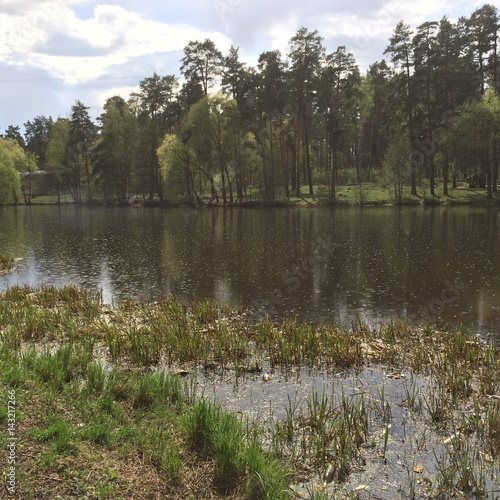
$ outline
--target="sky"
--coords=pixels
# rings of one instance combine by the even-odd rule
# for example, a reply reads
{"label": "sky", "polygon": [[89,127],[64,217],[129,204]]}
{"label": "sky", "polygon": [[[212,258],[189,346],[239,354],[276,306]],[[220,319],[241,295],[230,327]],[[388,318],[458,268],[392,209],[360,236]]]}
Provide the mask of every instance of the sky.
{"label": "sky", "polygon": [[328,52],[333,52],[341,44],[354,54],[362,72],[366,71],[371,63],[384,59],[383,52],[397,23],[402,19],[414,28],[425,21],[439,20],[446,14],[453,22],[461,16],[468,16],[485,2],[500,8],[500,0],[481,1],[465,0],[290,0],[151,0],[98,1],[87,0],[0,0],[0,135],[9,125],[20,126],[37,116],[69,117],[72,105],[78,100],[89,106],[92,119],[100,116],[105,99],[115,95],[127,97],[137,89],[141,80],[154,74],[181,76],[179,69],[184,47],[191,41],[212,39],[223,54],[227,54],[231,46],[239,47],[240,60],[255,66],[259,55],[266,50],[278,49],[287,55],[289,39],[302,27],[318,31]]}

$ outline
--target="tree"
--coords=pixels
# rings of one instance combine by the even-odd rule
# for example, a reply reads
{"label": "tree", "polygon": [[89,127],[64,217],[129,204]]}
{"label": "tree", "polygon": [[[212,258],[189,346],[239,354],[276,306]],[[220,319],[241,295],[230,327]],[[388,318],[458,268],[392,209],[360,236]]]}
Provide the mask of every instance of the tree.
{"label": "tree", "polygon": [[324,128],[326,140],[320,142],[326,142],[326,164],[328,175],[329,196],[331,200],[335,199],[337,168],[337,163],[342,159],[345,166],[356,167],[359,183],[359,162],[353,158],[353,153],[357,150],[359,113],[361,108],[360,91],[361,84],[360,73],[352,53],[346,53],[346,46],[339,46],[336,51],[326,56],[326,61],[321,73],[321,82],[319,88],[318,102],[319,112],[324,122]]}
{"label": "tree", "polygon": [[394,192],[395,199],[398,204],[402,204],[403,194],[403,189],[410,172],[410,145],[407,136],[402,133],[393,137],[390,142],[385,155],[383,166],[384,175],[387,181],[392,184]]}
{"label": "tree", "polygon": [[181,88],[177,95],[177,101],[179,109],[179,118],[184,119],[188,112],[191,107],[192,106],[204,97],[204,93],[202,85],[198,81],[188,80],[183,83]]}
{"label": "tree", "polygon": [[488,199],[493,197],[493,185],[498,176],[498,166],[500,159],[500,98],[493,89],[487,89],[480,102],[473,102],[466,105],[460,114],[455,120],[448,139],[453,156],[456,163],[473,186],[481,177],[485,179]]}
{"label": "tree", "polygon": [[[268,126],[267,134],[262,132],[256,135],[260,143],[262,154],[262,176],[264,200],[268,202],[275,202],[276,180],[276,167],[277,157],[275,145],[275,132],[276,126],[278,131],[279,158],[281,165],[281,176],[286,198],[290,198],[289,183],[289,162],[286,154],[287,144],[284,123],[285,107],[287,103],[287,65],[282,59],[280,51],[275,50],[261,53],[258,60],[258,93],[257,110],[263,123],[259,128],[259,132],[263,131],[266,121]],[[269,153],[266,152],[266,141],[269,141]]]}
{"label": "tree", "polygon": [[373,167],[378,168],[382,166],[383,158],[387,145],[388,128],[392,117],[390,113],[389,103],[391,102],[391,84],[393,83],[391,70],[385,60],[370,65],[367,75],[366,85],[369,86],[366,90],[370,95],[372,103],[370,110],[370,114],[364,122],[364,155],[362,161],[365,165],[365,169],[369,170]]}
{"label": "tree", "polygon": [[164,191],[170,196],[178,201],[187,201],[195,205],[202,205],[202,199],[196,188],[196,177],[197,171],[200,167],[197,162],[196,154],[187,144],[181,141],[179,137],[173,134],[166,134],[157,152],[158,156],[164,184]]}
{"label": "tree", "polygon": [[253,68],[249,68],[239,60],[239,48],[231,47],[228,55],[222,59],[221,86],[223,92],[231,96],[236,102],[243,118],[249,121],[253,119],[255,114],[255,103],[257,79]]}
{"label": "tree", "polygon": [[27,160],[23,150],[15,139],[10,139],[0,138],[0,205],[17,202],[20,194],[21,180],[19,170]]}
{"label": "tree", "polygon": [[[397,25],[387,47],[383,54],[391,54],[391,60],[396,70],[399,68],[401,72],[397,73],[398,81],[403,90],[400,95],[402,96],[401,102],[405,113],[405,124],[412,146],[415,145],[416,140],[415,119],[415,95],[412,80],[412,72],[414,64],[411,38],[412,32],[410,26],[401,20]],[[416,161],[411,161],[411,194],[417,196],[416,183]]]}
{"label": "tree", "polygon": [[208,97],[205,97],[191,107],[182,125],[180,132],[180,139],[185,146],[194,153],[194,157],[189,164],[197,170],[194,174],[199,180],[200,186],[202,186],[204,181],[209,183],[210,187],[210,199],[208,203],[218,203],[218,193],[215,182],[215,178],[217,167],[214,160],[213,144],[210,136],[209,125],[210,114]]}
{"label": "tree", "polygon": [[133,152],[135,147],[135,118],[125,100],[119,96],[115,96],[108,99],[104,106],[104,112],[99,118],[101,125],[100,134],[94,146],[92,156],[96,181],[101,188],[105,197],[109,199],[117,199],[121,203],[125,203],[130,196],[132,183]]}
{"label": "tree", "polygon": [[480,81],[481,91],[483,93],[489,82],[496,90],[500,84],[498,76],[498,32],[500,28],[498,12],[495,6],[489,4],[485,4],[473,12],[468,22],[470,37],[469,41],[472,55]]}
{"label": "tree", "polygon": [[82,201],[82,191],[81,180],[83,174],[86,186],[86,195],[88,200],[92,199],[93,180],[92,177],[91,152],[91,148],[96,137],[97,130],[88,113],[89,107],[85,106],[81,101],[77,100],[71,109],[70,126],[70,136],[69,145],[72,149],[72,166],[74,170],[74,194],[78,203]]}
{"label": "tree", "polygon": [[171,132],[174,125],[178,119],[180,112],[179,105],[175,95],[178,84],[177,78],[173,75],[169,75],[161,77],[155,72],[152,77],[143,79],[140,83],[140,92],[134,95],[138,102],[138,158],[139,168],[137,172],[142,179],[142,185],[143,193],[148,192],[151,201],[156,193],[163,202],[162,178],[157,156],[157,151],[162,139],[167,132]]}
{"label": "tree", "polygon": [[437,58],[437,40],[436,35],[438,27],[438,22],[426,22],[417,27],[417,32],[413,39],[414,67],[413,79],[415,91],[415,99],[419,104],[415,111],[415,119],[418,136],[415,144],[423,155],[428,165],[428,174],[430,182],[430,194],[435,197],[435,168],[434,155],[436,151],[436,144],[433,138],[433,133],[437,126],[438,118],[436,114],[438,110],[435,97],[436,87],[435,79]]}
{"label": "tree", "polygon": [[48,137],[46,155],[46,170],[54,181],[59,204],[62,190],[68,189],[71,193],[73,200],[77,202],[81,200],[78,172],[74,167],[75,157],[73,148],[70,147],[71,133],[71,124],[68,119],[58,118],[51,127],[50,133]]}
{"label": "tree", "polygon": [[[465,83],[470,79],[466,64],[461,56],[462,48],[462,39],[458,28],[445,17],[439,22],[439,30],[436,37],[435,102],[438,126],[446,133],[449,127],[449,120],[456,107],[456,103],[465,100],[462,89],[467,87]],[[442,152],[443,156],[442,161],[443,195],[449,196],[448,186],[449,182],[450,160],[449,149],[445,142]]]}
{"label": "tree", "polygon": [[12,139],[16,141],[23,150],[25,147],[25,142],[20,132],[20,127],[18,126],[9,125],[6,130],[5,135],[4,133],[4,138],[8,139]]}
{"label": "tree", "polygon": [[[317,30],[310,32],[304,27],[299,29],[290,41],[290,51],[288,55],[291,61],[290,69],[292,92],[292,98],[296,107],[296,118],[297,144],[302,146],[302,152],[304,156],[305,170],[309,187],[309,194],[313,196],[312,170],[310,152],[310,120],[317,91],[318,81],[325,50]],[[292,174],[292,184],[295,180],[296,193],[300,196],[300,188],[299,171],[297,168],[295,179]]]}
{"label": "tree", "polygon": [[[176,152],[190,168],[192,177],[202,175],[204,181],[210,183],[211,197],[209,203],[218,203],[219,195],[216,186],[216,176],[220,184],[220,190],[224,204],[234,202],[233,193],[233,184],[239,180],[245,179],[245,169],[244,146],[246,142],[246,136],[237,104],[235,100],[221,94],[217,94],[211,97],[205,97],[191,108],[182,126],[180,134],[180,141],[189,149],[182,149],[180,154]],[[244,186],[240,186],[243,193]]]}
{"label": "tree", "polygon": [[200,83],[202,86],[204,95],[207,96],[210,88],[213,84],[215,80],[221,73],[222,59],[222,54],[216,47],[213,41],[207,38],[204,42],[197,41],[191,42],[184,48],[184,56],[182,60],[181,72],[186,79]]}
{"label": "tree", "polygon": [[46,155],[48,140],[53,122],[51,117],[42,116],[35,117],[32,121],[28,121],[24,124],[25,130],[25,136],[26,150],[33,153],[36,157],[37,162],[40,169],[44,169],[46,165]]}

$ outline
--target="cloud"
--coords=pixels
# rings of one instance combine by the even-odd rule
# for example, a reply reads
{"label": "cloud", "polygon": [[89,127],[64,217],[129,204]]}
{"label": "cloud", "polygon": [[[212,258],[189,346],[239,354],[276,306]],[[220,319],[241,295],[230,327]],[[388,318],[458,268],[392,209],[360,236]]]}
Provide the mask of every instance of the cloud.
{"label": "cloud", "polygon": [[[462,15],[468,15],[488,0],[359,0],[352,2],[337,0],[191,0],[183,3],[178,0],[32,0],[0,0],[0,96],[1,124],[20,123],[40,114],[65,115],[77,98],[92,107],[94,116],[98,115],[105,99],[118,93],[127,99],[126,92],[152,73],[178,75],[184,47],[191,41],[211,38],[223,53],[227,53],[231,44],[239,47],[242,60],[255,66],[259,54],[267,50],[278,49],[286,56],[290,39],[302,25],[310,30],[317,29],[329,53],[341,45],[345,45],[354,55],[362,71],[367,70],[370,64],[383,58],[383,52],[398,21],[402,19],[414,28],[426,20],[438,20],[447,13],[453,21]],[[494,5],[500,8],[500,0],[489,0]]]}
{"label": "cloud", "polygon": [[250,2],[239,0],[215,0],[228,35],[239,45],[265,50],[279,49],[286,54],[289,40],[301,26],[312,30],[317,29],[320,35],[324,37],[328,51],[333,51],[340,45],[346,45],[349,50],[366,62],[372,63],[382,58],[384,49],[397,23],[402,19],[413,27],[429,20],[438,20],[448,13],[452,19],[458,11],[460,15],[468,15],[477,5],[477,0],[462,1],[458,10],[456,2],[448,0],[377,0],[350,2],[345,2],[338,0],[318,0],[304,1],[276,0],[272,2],[265,0],[256,0]]}
{"label": "cloud", "polygon": [[[8,39],[0,43],[0,60],[9,64],[24,65],[47,70],[56,77],[70,84],[93,79],[106,74],[107,69],[115,65],[123,64],[132,59],[153,54],[166,54],[179,51],[192,40],[210,38],[226,51],[231,44],[225,35],[215,32],[206,32],[188,25],[172,25],[151,20],[136,12],[128,11],[117,5],[97,5],[94,10],[94,16],[88,19],[79,19],[74,11],[65,6],[49,7],[42,3],[39,10],[30,9],[24,17],[17,18],[10,30]],[[9,18],[12,23],[12,17],[3,15],[0,19],[0,26],[6,26]]]}

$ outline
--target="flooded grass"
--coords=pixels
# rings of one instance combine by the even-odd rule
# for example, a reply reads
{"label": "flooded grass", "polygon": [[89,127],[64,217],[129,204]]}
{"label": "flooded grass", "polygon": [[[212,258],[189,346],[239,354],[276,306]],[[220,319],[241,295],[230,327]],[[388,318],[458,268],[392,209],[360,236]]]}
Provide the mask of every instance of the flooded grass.
{"label": "flooded grass", "polygon": [[[25,498],[34,493],[52,497],[131,498],[139,492],[143,498],[482,498],[497,499],[500,493],[500,348],[464,332],[431,325],[416,329],[403,322],[389,322],[376,329],[356,320],[348,330],[331,325],[317,326],[293,321],[250,320],[246,311],[217,306],[212,302],[183,303],[172,296],[156,304],[125,301],[112,306],[103,303],[101,295],[72,287],[14,287],[0,295],[0,392],[5,402],[9,391],[16,390],[17,457],[17,494]],[[8,425],[6,408],[0,408],[0,425]],[[7,442],[5,433],[0,433],[3,448]]]}
{"label": "flooded grass", "polygon": [[4,254],[0,254],[0,273],[3,272],[7,272],[12,270],[14,266],[15,262],[14,258],[8,255]]}

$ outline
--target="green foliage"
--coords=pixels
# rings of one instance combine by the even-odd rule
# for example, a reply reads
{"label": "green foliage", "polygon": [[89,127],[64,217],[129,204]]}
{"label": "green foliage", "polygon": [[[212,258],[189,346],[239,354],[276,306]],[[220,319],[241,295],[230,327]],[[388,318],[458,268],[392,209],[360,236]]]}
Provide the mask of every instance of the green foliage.
{"label": "green foliage", "polygon": [[59,118],[53,125],[48,139],[47,154],[47,168],[56,170],[63,167],[67,159],[67,149],[70,138],[70,131],[71,127],[70,122],[66,119]]}
{"label": "green foliage", "polygon": [[132,186],[132,176],[134,153],[136,145],[135,118],[128,104],[120,96],[114,96],[106,101],[104,112],[99,119],[101,123],[101,132],[94,144],[92,152],[93,170],[97,184],[104,198],[109,199],[116,199],[120,202],[125,202],[131,194]]}
{"label": "green foliage", "polygon": [[236,487],[241,480],[247,476],[246,483],[246,492],[249,498],[286,498],[286,473],[278,462],[264,453],[258,443],[249,437],[242,422],[235,414],[222,410],[221,406],[202,399],[194,404],[185,421],[188,438],[191,445],[198,453],[215,458],[215,473],[214,482],[221,493],[228,493]]}
{"label": "green foliage", "polygon": [[[313,198],[318,187],[330,203],[341,199],[339,184],[359,184],[357,202],[362,204],[365,198],[361,183],[373,181],[373,173],[382,167],[385,157],[386,179],[394,188],[394,197],[401,203],[403,185],[408,184],[414,198],[421,183],[429,187],[433,201],[438,195],[437,182],[442,178],[444,196],[448,196],[448,184],[452,177],[454,185],[464,177],[486,189],[490,199],[498,187],[498,104],[494,93],[500,90],[500,58],[498,54],[498,9],[488,3],[454,23],[445,17],[439,21],[428,20],[413,28],[403,20],[397,24],[385,50],[389,61],[374,62],[362,76],[354,56],[342,44],[328,54],[318,31],[302,27],[290,38],[288,55],[275,50],[262,52],[254,68],[240,61],[238,49],[232,46],[224,56],[212,40],[192,41],[185,46],[180,69],[185,80],[180,91],[177,76],[154,74],[139,81],[139,91],[126,100],[116,95],[106,101],[100,120],[100,132],[90,118],[89,108],[79,101],[72,106],[69,120],[40,116],[26,123],[25,142],[16,126],[8,126],[4,137],[17,147],[13,160],[14,170],[32,171],[38,168],[48,171],[45,190],[58,196],[70,194],[76,202],[98,199],[125,204],[134,195],[151,200],[210,204],[255,201],[274,203],[305,195]],[[18,201],[19,185],[11,165],[0,153],[0,204]],[[393,155],[402,134],[406,136],[414,158],[407,173]],[[27,204],[32,200],[31,185],[22,189]],[[24,143],[31,157],[17,156]],[[210,94],[219,81],[222,93]]]}
{"label": "green foliage", "polygon": [[68,119],[59,118],[53,124],[47,139],[47,146],[45,154],[46,162],[46,170],[51,176],[51,187],[56,188],[59,200],[61,190],[67,190],[74,191],[74,184],[72,168],[72,163],[73,159],[70,147],[70,134],[71,126]]}
{"label": "green foliage", "polygon": [[389,145],[384,160],[383,167],[383,171],[386,181],[392,185],[394,190],[394,197],[397,203],[401,203],[403,198],[403,188],[409,179],[411,158],[409,144],[407,139],[403,133],[393,139]]}
{"label": "green foliage", "polygon": [[176,201],[182,200],[186,198],[190,201],[190,194],[195,190],[192,184],[193,168],[193,163],[195,160],[195,155],[188,145],[184,144],[176,135],[170,134],[166,134],[157,152],[163,180],[164,191],[168,199]]}
{"label": "green foliage", "polygon": [[474,101],[466,105],[459,116],[455,119],[451,132],[447,140],[448,147],[456,164],[466,178],[471,180],[475,177],[484,177],[488,190],[488,198],[493,196],[493,180],[498,169],[498,152],[500,133],[500,98],[493,89],[487,89],[480,101]]}
{"label": "green foliage", "polygon": [[46,166],[46,157],[48,142],[48,140],[53,122],[52,117],[40,116],[36,116],[33,120],[29,120],[24,124],[25,128],[26,148],[27,151],[35,155],[37,164],[40,169],[44,169]]}
{"label": "green foliage", "polygon": [[15,139],[6,139],[0,138],[0,205],[18,201],[20,194],[21,182],[19,172],[24,170],[28,162],[28,158]]}

